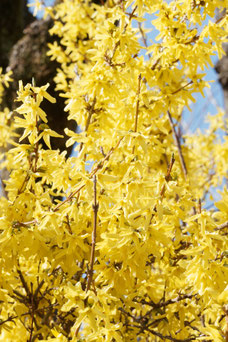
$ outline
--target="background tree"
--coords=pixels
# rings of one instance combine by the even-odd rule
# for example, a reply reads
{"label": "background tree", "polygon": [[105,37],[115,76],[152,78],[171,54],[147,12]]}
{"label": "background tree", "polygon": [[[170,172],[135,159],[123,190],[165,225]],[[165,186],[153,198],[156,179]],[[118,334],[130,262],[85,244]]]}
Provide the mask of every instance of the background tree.
{"label": "background tree", "polygon": [[222,59],[218,61],[215,67],[215,70],[218,72],[219,76],[219,81],[222,87],[224,95],[224,105],[227,116],[228,116],[228,44],[224,44],[224,49],[226,53],[226,54]]}
{"label": "background tree", "polygon": [[[5,91],[5,95],[3,100],[2,107],[7,106],[10,110],[14,110],[17,105],[15,102],[18,85],[19,80],[23,80],[24,84],[31,82],[33,78],[38,87],[49,82],[49,93],[56,98],[56,103],[51,106],[47,100],[42,104],[42,108],[48,113],[48,118],[50,127],[57,132],[65,136],[65,139],[53,139],[53,147],[61,151],[65,150],[66,137],[64,133],[64,127],[68,127],[73,130],[76,128],[76,123],[72,121],[68,121],[66,113],[64,111],[64,99],[60,97],[58,92],[55,91],[55,83],[54,79],[58,63],[53,61],[47,56],[48,48],[48,43],[52,43],[58,37],[50,37],[49,30],[53,25],[53,20],[49,18],[45,20],[41,19],[36,20],[28,10],[27,0],[3,0],[0,4],[0,10],[2,17],[0,27],[0,64],[4,71],[11,70],[13,74],[13,81]],[[71,152],[71,148],[67,148],[68,154]]]}
{"label": "background tree", "polygon": [[[223,46],[224,52],[225,50],[225,55],[216,63],[215,68],[216,71],[219,75],[219,81],[223,90],[224,98],[224,103],[225,111],[228,118],[228,43],[224,43]],[[219,20],[224,14],[226,10],[226,8],[222,10],[224,11],[217,11],[217,20]]]}

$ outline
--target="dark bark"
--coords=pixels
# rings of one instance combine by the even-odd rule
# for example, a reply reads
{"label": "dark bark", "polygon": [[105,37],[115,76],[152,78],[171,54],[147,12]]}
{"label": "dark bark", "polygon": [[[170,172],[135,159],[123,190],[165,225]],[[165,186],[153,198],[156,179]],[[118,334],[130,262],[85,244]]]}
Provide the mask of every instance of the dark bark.
{"label": "dark bark", "polygon": [[[223,46],[224,52],[225,50],[226,55],[222,57],[222,59],[217,62],[215,66],[215,70],[218,74],[218,79],[223,90],[224,98],[224,105],[226,116],[227,118],[228,116],[228,43],[224,43]],[[223,11],[217,11],[216,18],[218,20],[224,16],[226,11],[226,10],[224,7]]]}
{"label": "dark bark", "polygon": [[0,65],[4,70],[8,65],[10,51],[15,43],[23,36],[23,31],[26,26],[34,20],[33,16],[31,14],[28,10],[27,5],[27,0],[0,0],[0,11],[1,15],[0,24]]}
{"label": "dark bark", "polygon": [[[48,125],[52,129],[60,134],[64,135],[64,139],[58,138],[51,138],[52,149],[66,150],[65,143],[67,138],[64,133],[64,128],[67,127],[72,130],[76,130],[76,124],[74,120],[68,121],[67,118],[67,114],[64,110],[64,98],[60,97],[58,92],[55,91],[55,85],[54,78],[56,74],[56,68],[59,66],[57,62],[51,61],[47,55],[48,48],[46,44],[52,42],[59,37],[51,37],[49,34],[49,30],[53,24],[51,19],[45,20],[37,20],[30,24],[24,31],[24,35],[14,46],[11,51],[9,62],[9,67],[12,71],[14,81],[6,92],[5,100],[7,105],[14,109],[19,104],[12,101],[16,96],[16,92],[18,88],[18,81],[23,79],[23,84],[31,83],[33,78],[34,78],[36,86],[41,86],[49,83],[48,93],[57,99],[55,105],[46,100],[45,99],[41,106],[46,113],[48,118]],[[71,151],[71,147],[67,151],[69,155]]]}
{"label": "dark bark", "polygon": [[215,66],[215,69],[219,75],[219,81],[223,89],[228,89],[228,44],[224,44],[223,47],[226,53],[226,55],[222,57],[222,59],[217,62]]}
{"label": "dark bark", "polygon": [[222,87],[224,96],[224,105],[227,118],[228,116],[228,43],[224,44],[224,49],[226,53],[226,55],[222,57],[222,59],[217,62],[215,66],[215,69],[218,74],[219,74],[219,78],[218,79]]}
{"label": "dark bark", "polygon": [[[58,66],[57,62],[50,61],[49,57],[46,55],[48,50],[47,43],[52,42],[59,37],[51,37],[48,31],[53,24],[52,19],[42,20],[31,20],[32,16],[28,11],[26,4],[27,0],[0,0],[0,10],[1,16],[0,35],[1,39],[0,48],[0,66],[13,72],[12,78],[14,80],[6,90],[3,105],[9,107],[10,110],[14,110],[19,104],[14,102],[19,80],[23,80],[23,84],[30,83],[34,77],[36,86],[41,86],[50,83],[48,91],[57,101],[54,105],[45,100],[42,105],[42,109],[47,113],[50,128],[59,133],[64,135],[64,139],[56,138],[51,139],[52,148],[55,149],[65,150],[65,143],[67,138],[64,134],[64,128],[67,127],[72,130],[76,130],[76,125],[75,121],[67,121],[67,112],[64,112],[64,100],[55,89],[54,77]],[[71,152],[71,148],[67,148],[68,156]]]}

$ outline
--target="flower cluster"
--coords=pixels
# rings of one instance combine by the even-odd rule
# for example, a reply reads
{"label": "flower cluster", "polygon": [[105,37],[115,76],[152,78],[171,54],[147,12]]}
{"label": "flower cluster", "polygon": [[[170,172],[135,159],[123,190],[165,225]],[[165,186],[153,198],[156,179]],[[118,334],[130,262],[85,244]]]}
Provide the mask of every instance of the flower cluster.
{"label": "flower cluster", "polygon": [[[19,115],[15,119],[15,127],[24,130],[17,144],[7,153],[5,164],[11,174],[5,185],[7,196],[0,198],[0,298],[1,302],[0,325],[2,341],[88,341],[188,341],[223,341],[226,333],[227,301],[227,241],[224,237],[228,232],[228,193],[225,188],[221,193],[221,200],[215,204],[217,209],[207,210],[203,208],[211,188],[221,184],[228,171],[228,138],[218,138],[217,130],[225,132],[225,122],[221,110],[211,119],[208,132],[180,137],[177,128],[184,110],[194,99],[194,93],[202,93],[207,84],[204,80],[205,69],[211,64],[211,55],[223,55],[222,43],[226,41],[227,29],[227,16],[214,20],[215,10],[226,6],[226,1],[170,0],[101,1],[98,5],[88,0],[61,0],[49,12],[56,22],[49,33],[59,35],[61,41],[49,45],[49,56],[60,63],[55,80],[58,88],[66,98],[66,110],[69,119],[76,120],[81,132],[65,131],[68,136],[67,146],[75,144],[76,155],[66,158],[66,154],[51,149],[51,137],[61,137],[48,127],[47,116],[40,107],[43,99],[55,101],[47,92],[48,85],[41,87],[19,84],[18,99],[22,104],[17,110]],[[155,43],[146,41],[146,31],[141,24],[149,13],[152,21],[151,29],[159,32]],[[42,148],[43,139],[48,149]]]}

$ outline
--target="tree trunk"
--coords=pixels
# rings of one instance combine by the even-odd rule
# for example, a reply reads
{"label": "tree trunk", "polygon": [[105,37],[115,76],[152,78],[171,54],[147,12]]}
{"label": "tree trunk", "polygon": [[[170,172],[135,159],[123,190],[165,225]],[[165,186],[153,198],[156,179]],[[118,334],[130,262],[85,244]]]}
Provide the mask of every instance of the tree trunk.
{"label": "tree trunk", "polygon": [[[52,96],[56,98],[56,103],[52,104],[45,100],[42,104],[42,109],[46,112],[49,126],[53,130],[65,136],[62,138],[52,138],[51,143],[53,151],[59,149],[60,151],[67,150],[68,157],[72,151],[72,147],[66,149],[65,145],[67,138],[64,132],[65,126],[74,131],[77,128],[74,120],[67,121],[67,114],[64,110],[64,100],[55,89],[55,83],[53,79],[56,73],[56,68],[59,66],[57,62],[50,61],[46,54],[48,50],[47,44],[59,38],[57,37],[51,37],[48,32],[53,24],[52,19],[42,20],[37,20],[29,13],[26,0],[0,0],[0,11],[1,15],[0,26],[0,67],[2,67],[4,72],[12,69],[13,75],[12,74],[13,81],[5,91],[4,97],[0,109],[7,107],[12,111],[21,104],[15,101],[19,80],[23,80],[23,84],[30,83],[34,77],[36,86],[41,86],[50,83],[48,91]],[[5,195],[2,181],[8,178],[8,173],[5,169],[1,171],[0,178],[2,185],[0,183],[0,194]],[[5,150],[1,149],[4,154],[10,147],[9,145]]]}
{"label": "tree trunk", "polygon": [[10,52],[13,46],[23,35],[23,31],[26,26],[34,20],[34,18],[28,10],[27,5],[27,0],[0,0],[0,11],[1,15],[0,26],[0,66],[5,70],[8,65],[9,57]]}
{"label": "tree trunk", "polygon": [[[12,74],[13,81],[5,92],[2,107],[7,106],[10,110],[14,110],[19,104],[14,102],[19,80],[23,80],[23,84],[30,83],[34,77],[36,86],[41,86],[50,83],[48,91],[57,101],[54,105],[45,100],[42,105],[42,109],[46,112],[50,128],[59,133],[64,135],[64,139],[56,138],[51,139],[53,149],[65,150],[65,143],[67,138],[64,133],[64,128],[67,127],[72,130],[76,129],[75,121],[67,121],[67,112],[64,112],[64,100],[55,89],[55,84],[53,80],[58,66],[57,62],[50,61],[46,54],[48,50],[47,44],[59,38],[57,37],[50,37],[48,30],[52,27],[53,23],[52,19],[40,20],[34,20],[33,16],[28,11],[26,0],[0,0],[0,7],[1,18],[0,25],[0,65],[5,70],[12,70]],[[68,156],[71,152],[71,148],[67,148]]]}
{"label": "tree trunk", "polygon": [[224,95],[224,105],[227,119],[228,117],[228,43],[225,43],[224,46],[224,50],[226,51],[226,55],[220,60],[216,63],[215,68],[216,71],[219,75],[219,81],[222,87]]}
{"label": "tree trunk", "polygon": [[[224,43],[223,46],[224,50],[226,53],[226,55],[222,57],[222,59],[217,62],[215,66],[215,71],[219,74],[219,78],[218,79],[222,87],[224,96],[224,107],[227,119],[228,117],[228,43]],[[223,17],[226,11],[226,8],[224,8],[222,12],[217,11],[216,18],[218,20],[222,17]]]}

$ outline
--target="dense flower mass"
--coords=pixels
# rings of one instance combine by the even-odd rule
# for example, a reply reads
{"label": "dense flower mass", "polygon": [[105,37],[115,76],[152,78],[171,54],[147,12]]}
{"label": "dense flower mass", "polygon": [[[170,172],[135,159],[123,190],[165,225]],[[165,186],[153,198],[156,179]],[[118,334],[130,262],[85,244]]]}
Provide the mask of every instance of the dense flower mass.
{"label": "dense flower mass", "polygon": [[[221,193],[221,200],[210,210],[203,207],[211,188],[221,185],[228,172],[228,137],[219,138],[227,125],[219,107],[217,115],[209,118],[210,124],[206,132],[181,137],[177,130],[183,111],[194,99],[194,93],[202,93],[209,85],[203,80],[212,55],[222,56],[228,30],[226,13],[216,22],[215,10],[224,8],[228,1],[216,0],[145,0],[110,0],[93,3],[87,0],[63,0],[46,9],[46,14],[52,16],[55,23],[49,33],[60,36],[60,41],[49,45],[49,57],[59,63],[55,79],[57,88],[66,99],[68,118],[76,121],[81,128],[77,133],[66,129],[68,137],[67,146],[75,144],[76,156],[66,157],[66,153],[51,149],[51,137],[62,137],[49,128],[46,114],[40,106],[44,98],[52,102],[56,101],[48,93],[48,84],[41,87],[19,83],[17,116],[11,114],[7,108],[0,115],[0,144],[3,149],[8,143],[14,146],[6,153],[1,152],[1,168],[8,169],[9,177],[5,182],[5,196],[0,197],[0,341],[98,342],[145,341],[224,341],[227,333],[228,303],[227,235],[228,231],[228,192],[226,188]],[[151,30],[159,32],[155,42],[147,41],[143,23],[147,15],[151,15]],[[0,96],[11,77],[0,73]],[[18,142],[14,140],[19,128],[24,130]],[[36,1],[36,10],[42,5],[42,1]],[[48,149],[43,148],[43,140]]]}

